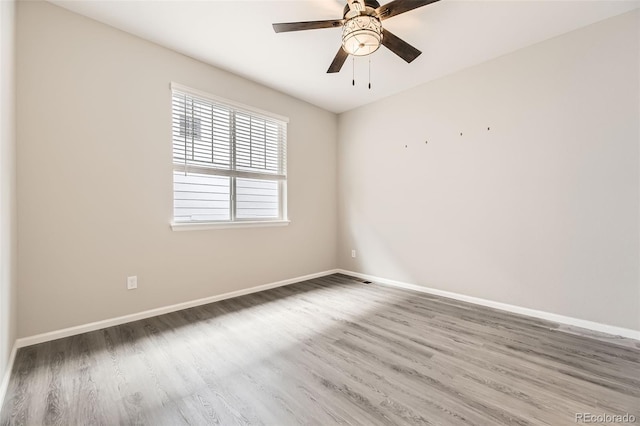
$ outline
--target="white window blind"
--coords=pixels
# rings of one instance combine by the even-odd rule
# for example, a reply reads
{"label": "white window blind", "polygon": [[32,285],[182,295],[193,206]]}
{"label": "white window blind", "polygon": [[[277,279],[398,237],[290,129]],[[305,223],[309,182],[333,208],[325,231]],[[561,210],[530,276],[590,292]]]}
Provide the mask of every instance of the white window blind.
{"label": "white window blind", "polygon": [[239,105],[172,83],[172,113],[174,200],[174,222],[259,221],[283,220],[286,213],[286,145],[287,119]]}

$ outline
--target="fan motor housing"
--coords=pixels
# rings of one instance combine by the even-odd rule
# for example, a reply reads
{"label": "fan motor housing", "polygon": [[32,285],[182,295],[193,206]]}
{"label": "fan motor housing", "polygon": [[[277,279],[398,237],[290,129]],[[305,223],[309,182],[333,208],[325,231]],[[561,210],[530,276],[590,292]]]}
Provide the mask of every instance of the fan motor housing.
{"label": "fan motor housing", "polygon": [[[365,5],[365,9],[364,14],[369,15],[374,15],[375,13],[375,9],[379,8],[380,4],[375,0],[364,0]],[[351,10],[349,4],[347,3],[343,11],[343,17],[346,19]]]}

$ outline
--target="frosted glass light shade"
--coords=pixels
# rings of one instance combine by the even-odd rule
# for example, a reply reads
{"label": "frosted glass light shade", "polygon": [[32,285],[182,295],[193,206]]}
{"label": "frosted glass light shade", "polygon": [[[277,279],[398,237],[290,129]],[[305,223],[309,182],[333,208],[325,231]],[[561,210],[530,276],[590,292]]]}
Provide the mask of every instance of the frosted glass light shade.
{"label": "frosted glass light shade", "polygon": [[368,55],[374,52],[379,48],[382,38],[382,28],[379,19],[373,16],[364,15],[351,18],[345,23],[343,28],[342,43],[344,50],[351,55],[360,56]]}

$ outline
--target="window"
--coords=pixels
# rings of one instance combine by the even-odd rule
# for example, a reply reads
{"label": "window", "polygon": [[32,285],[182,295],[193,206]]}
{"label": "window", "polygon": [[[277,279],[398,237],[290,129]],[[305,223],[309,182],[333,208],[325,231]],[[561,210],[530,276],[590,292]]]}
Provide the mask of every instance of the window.
{"label": "window", "polygon": [[288,119],[216,98],[210,95],[172,83],[173,180],[174,184],[174,224],[213,223],[249,223],[286,221],[286,139]]}

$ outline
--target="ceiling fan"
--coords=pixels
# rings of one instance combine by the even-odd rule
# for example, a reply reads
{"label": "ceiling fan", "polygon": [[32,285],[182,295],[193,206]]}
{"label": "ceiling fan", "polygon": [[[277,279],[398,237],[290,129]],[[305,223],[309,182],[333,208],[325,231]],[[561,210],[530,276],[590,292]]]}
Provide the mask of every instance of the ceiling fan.
{"label": "ceiling fan", "polygon": [[326,73],[336,73],[340,71],[349,54],[356,56],[364,56],[375,52],[382,44],[409,64],[420,55],[420,51],[382,27],[381,22],[392,17],[435,2],[440,0],[395,0],[382,6],[375,0],[348,0],[348,4],[344,7],[343,19],[316,21],[281,23],[274,23],[273,27],[276,33],[316,29],[342,27],[342,45]]}

